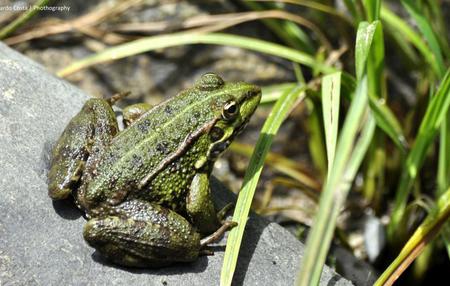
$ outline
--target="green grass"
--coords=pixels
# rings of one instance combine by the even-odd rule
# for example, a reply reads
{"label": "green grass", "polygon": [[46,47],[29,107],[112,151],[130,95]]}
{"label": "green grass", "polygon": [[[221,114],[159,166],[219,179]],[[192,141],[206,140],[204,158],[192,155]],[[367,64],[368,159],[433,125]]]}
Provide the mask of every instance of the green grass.
{"label": "green grass", "polygon": [[203,33],[191,33],[186,32],[143,38],[107,49],[94,55],[78,61],[58,72],[58,76],[64,77],[80,70],[97,64],[119,59],[158,49],[171,47],[190,44],[210,44],[232,46],[243,48],[276,56],[290,60],[322,71],[327,72],[334,70],[331,67],[317,60],[312,56],[300,51],[277,44],[257,39],[234,35],[217,33],[201,34]]}
{"label": "green grass", "polygon": [[[318,285],[325,261],[333,236],[339,212],[345,201],[355,175],[363,159],[373,135],[375,128],[375,121],[369,110],[368,82],[365,72],[374,33],[379,22],[370,23],[363,22],[358,30],[355,53],[358,83],[337,144],[333,137],[337,131],[330,120],[324,120],[325,127],[332,130],[327,134],[327,155],[329,166],[328,175],[320,198],[319,209],[307,241],[305,253],[297,279],[297,285]],[[322,100],[332,97],[337,91],[328,87],[340,82],[337,75],[323,78],[322,85],[322,90],[329,93]],[[324,114],[333,114],[332,107],[326,104],[329,110],[324,110]],[[331,115],[324,115],[324,118],[331,118]],[[336,106],[340,102],[335,102]]]}
{"label": "green grass", "polygon": [[[295,184],[313,189],[322,187],[319,203],[297,278],[297,285],[317,285],[333,238],[340,211],[346,205],[348,192],[359,192],[375,216],[389,216],[387,253],[395,253],[403,249],[383,273],[376,285],[389,285],[417,258],[420,262],[415,278],[420,277],[433,265],[433,253],[450,255],[450,223],[445,223],[449,213],[450,161],[450,45],[446,37],[448,26],[440,1],[417,1],[343,0],[344,8],[333,6],[333,1],[281,0],[276,3],[272,1],[241,1],[244,7],[259,11],[285,10],[297,17],[315,29],[307,29],[287,19],[261,18],[267,33],[276,40],[271,41],[229,33],[206,33],[183,31],[140,38],[107,48],[86,58],[78,60],[57,73],[63,77],[87,68],[143,53],[183,45],[220,45],[237,47],[291,61],[298,82],[280,82],[263,88],[262,104],[274,106],[266,119],[255,148],[237,144],[231,147],[233,151],[251,157],[233,217],[239,224],[229,234],[221,279],[221,285],[231,285],[249,211],[265,163],[280,174],[278,178],[294,180]],[[284,120],[300,108],[305,110],[311,174],[301,173],[294,162],[278,154],[269,152],[271,144]],[[0,30],[1,39],[20,31],[20,26],[25,24],[34,15],[29,11]],[[430,211],[415,233],[406,222],[421,213],[411,206],[416,204]],[[402,102],[404,96],[396,86],[408,85],[410,106]],[[352,183],[358,174],[363,184],[357,186]],[[426,248],[426,255],[417,256]],[[431,192],[425,186],[435,186]],[[399,75],[399,83],[393,75]],[[400,174],[393,178],[388,174]]]}
{"label": "green grass", "polygon": [[425,220],[417,229],[407,242],[398,256],[381,275],[374,285],[376,286],[387,285],[392,285],[398,277],[404,270],[407,267],[420,255],[426,245],[430,244],[431,241],[436,238],[441,228],[447,223],[450,216],[450,188],[439,197],[436,205],[430,212]]}
{"label": "green grass", "polygon": [[421,123],[415,143],[407,157],[396,193],[396,197],[391,221],[388,230],[388,237],[393,241],[398,240],[397,232],[400,227],[405,211],[408,197],[415,180],[424,161],[428,150],[438,132],[442,122],[446,117],[447,111],[450,105],[450,68],[446,74],[437,92],[433,97],[426,111],[424,118]]}
{"label": "green grass", "polygon": [[238,258],[239,251],[252,201],[261,172],[264,165],[265,158],[271,146],[273,139],[282,123],[290,110],[293,104],[304,92],[305,87],[299,86],[285,90],[283,95],[278,99],[266,120],[260,134],[244,178],[243,185],[239,194],[232,221],[237,221],[238,225],[230,231],[228,238],[221,275],[221,285],[231,285]]}

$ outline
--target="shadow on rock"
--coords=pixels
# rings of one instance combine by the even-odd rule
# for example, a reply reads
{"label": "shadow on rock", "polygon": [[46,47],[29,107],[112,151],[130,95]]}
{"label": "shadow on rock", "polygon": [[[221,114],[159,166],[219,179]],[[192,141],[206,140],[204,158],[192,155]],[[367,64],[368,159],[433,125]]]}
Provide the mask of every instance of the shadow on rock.
{"label": "shadow on rock", "polygon": [[[269,223],[269,222],[264,219],[255,219],[254,214],[250,214],[249,219],[247,222],[242,243],[240,249],[239,257],[235,273],[233,277],[233,281],[232,285],[243,285],[250,262],[255,252],[256,247],[264,230]],[[214,200],[219,209],[230,202],[236,202],[236,195],[230,192],[225,190],[223,186],[215,177],[211,176],[210,181]],[[214,248],[217,246],[211,246]]]}
{"label": "shadow on rock", "polygon": [[108,267],[112,267],[124,271],[136,274],[164,275],[177,275],[185,273],[200,273],[206,270],[208,264],[208,260],[207,256],[203,256],[199,257],[196,261],[189,263],[174,263],[168,266],[157,268],[138,268],[126,267],[114,264],[101,255],[98,251],[94,251],[91,256],[94,261]]}
{"label": "shadow on rock", "polygon": [[53,207],[56,213],[61,217],[65,219],[71,220],[75,220],[81,217],[83,214],[73,203],[71,200],[68,199],[64,200],[52,201]]}
{"label": "shadow on rock", "polygon": [[243,239],[240,250],[239,257],[236,268],[236,271],[234,275],[232,285],[244,285],[245,277],[249,267],[250,262],[255,252],[257,245],[264,230],[269,223],[268,221],[262,220],[255,220],[252,213],[249,219],[246,226]]}
{"label": "shadow on rock", "polygon": [[327,286],[333,286],[338,284],[340,280],[344,280],[345,279],[341,277],[336,274],[337,275],[335,275],[331,278],[327,284]]}

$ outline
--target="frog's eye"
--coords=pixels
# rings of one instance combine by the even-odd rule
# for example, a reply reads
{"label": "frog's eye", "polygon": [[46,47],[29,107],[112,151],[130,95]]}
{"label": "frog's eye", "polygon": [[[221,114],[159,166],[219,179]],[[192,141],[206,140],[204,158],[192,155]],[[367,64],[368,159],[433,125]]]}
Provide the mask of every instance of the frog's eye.
{"label": "frog's eye", "polygon": [[234,118],[238,113],[239,109],[238,107],[238,103],[232,100],[225,104],[222,111],[222,115],[225,120],[230,120]]}

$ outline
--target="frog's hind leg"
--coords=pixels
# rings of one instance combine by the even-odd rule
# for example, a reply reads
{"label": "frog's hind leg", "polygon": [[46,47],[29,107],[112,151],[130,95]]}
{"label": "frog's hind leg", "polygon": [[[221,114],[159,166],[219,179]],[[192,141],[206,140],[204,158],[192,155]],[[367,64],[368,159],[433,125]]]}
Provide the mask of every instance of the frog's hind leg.
{"label": "frog's hind leg", "polygon": [[176,262],[193,261],[197,259],[200,249],[200,236],[186,219],[174,212],[155,204],[136,199],[111,207],[105,207],[99,211],[102,215],[88,221],[84,228],[83,234],[86,241],[102,255],[118,265],[137,267],[161,267]]}
{"label": "frog's hind leg", "polygon": [[93,153],[98,155],[102,150],[116,134],[118,130],[117,123],[114,113],[108,101],[101,99],[90,99],[84,105],[82,109],[69,123],[60,137],[52,152],[51,166],[48,174],[49,186],[49,196],[55,200],[67,198],[79,185],[80,177],[88,166]]}

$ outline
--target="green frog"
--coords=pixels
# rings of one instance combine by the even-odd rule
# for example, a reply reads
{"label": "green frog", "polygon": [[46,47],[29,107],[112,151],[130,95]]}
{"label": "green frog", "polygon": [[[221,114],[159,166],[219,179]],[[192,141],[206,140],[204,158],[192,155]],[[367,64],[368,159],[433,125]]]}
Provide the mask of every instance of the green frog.
{"label": "green frog", "polygon": [[78,207],[86,214],[87,222],[83,229],[83,235],[87,243],[108,259],[117,264],[135,267],[160,267],[176,262],[194,261],[201,253],[206,252],[205,246],[216,240],[228,229],[237,223],[222,220],[226,209],[216,212],[211,196],[209,177],[216,159],[229,145],[238,133],[244,128],[260,102],[261,90],[257,86],[242,82],[225,82],[215,73],[206,73],[194,85],[155,107],[140,104],[124,110],[126,128],[119,132],[117,120],[112,108],[117,98],[103,99],[94,98],[87,101],[80,112],[70,121],[53,149],[49,179],[49,196],[55,201],[73,196]]}

